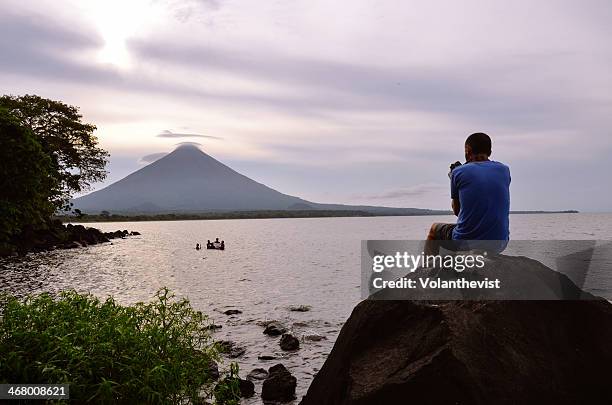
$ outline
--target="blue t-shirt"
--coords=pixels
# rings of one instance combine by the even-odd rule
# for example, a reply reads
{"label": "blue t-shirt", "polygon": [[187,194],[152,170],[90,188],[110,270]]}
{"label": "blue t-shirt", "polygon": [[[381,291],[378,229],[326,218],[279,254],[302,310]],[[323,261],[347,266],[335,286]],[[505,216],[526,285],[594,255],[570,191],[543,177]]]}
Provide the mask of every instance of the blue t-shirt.
{"label": "blue t-shirt", "polygon": [[451,178],[451,197],[460,201],[460,210],[456,226],[453,231],[452,238],[458,240],[509,240],[509,218],[510,198],[509,187],[511,180],[509,167],[499,162],[493,161],[469,162],[454,169]]}

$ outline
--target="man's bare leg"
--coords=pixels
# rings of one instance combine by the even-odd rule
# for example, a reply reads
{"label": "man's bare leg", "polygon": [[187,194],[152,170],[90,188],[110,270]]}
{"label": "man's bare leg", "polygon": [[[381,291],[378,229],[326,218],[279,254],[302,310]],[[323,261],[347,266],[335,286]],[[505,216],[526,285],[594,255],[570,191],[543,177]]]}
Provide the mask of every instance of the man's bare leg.
{"label": "man's bare leg", "polygon": [[424,249],[424,255],[439,255],[440,244],[437,238],[436,232],[437,228],[440,224],[434,223],[431,227],[428,234],[425,244]]}

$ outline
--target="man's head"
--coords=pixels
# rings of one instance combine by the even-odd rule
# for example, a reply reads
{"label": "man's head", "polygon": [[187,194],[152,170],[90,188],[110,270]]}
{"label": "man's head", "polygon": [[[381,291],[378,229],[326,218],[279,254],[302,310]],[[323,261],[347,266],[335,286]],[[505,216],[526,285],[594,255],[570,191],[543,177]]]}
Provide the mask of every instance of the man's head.
{"label": "man's head", "polygon": [[478,161],[487,160],[491,153],[491,138],[487,134],[483,133],[473,133],[466,139],[465,144],[465,156],[466,162]]}

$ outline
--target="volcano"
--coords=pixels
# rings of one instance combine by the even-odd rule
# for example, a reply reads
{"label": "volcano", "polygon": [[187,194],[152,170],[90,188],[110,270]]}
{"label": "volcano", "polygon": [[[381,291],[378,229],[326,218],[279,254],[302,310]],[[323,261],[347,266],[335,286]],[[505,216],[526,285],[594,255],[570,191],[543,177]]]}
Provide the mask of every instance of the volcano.
{"label": "volcano", "polygon": [[221,211],[294,210],[306,210],[361,211],[376,215],[415,215],[448,214],[448,212],[413,208],[398,208],[352,205],[314,203],[297,197],[284,194],[239,173],[205,153],[196,144],[180,144],[174,151],[120,180],[104,188],[73,200],[74,208],[86,213],[98,213],[105,210],[114,213],[195,213]]}
{"label": "volcano", "polygon": [[244,176],[205,153],[198,147],[192,144],[185,144],[179,146],[171,153],[103,189],[73,200],[74,208],[78,208],[85,212],[97,212],[104,210],[115,212],[185,212],[259,210],[280,210],[295,209],[299,207],[312,207],[314,204],[300,198],[284,194]]}

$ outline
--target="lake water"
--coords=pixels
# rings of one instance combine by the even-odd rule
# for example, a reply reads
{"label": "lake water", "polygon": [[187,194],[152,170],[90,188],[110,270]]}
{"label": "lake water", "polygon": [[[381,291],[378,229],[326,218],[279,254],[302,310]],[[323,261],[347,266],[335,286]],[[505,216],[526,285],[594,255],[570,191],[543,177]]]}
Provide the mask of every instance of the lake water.
{"label": "lake water", "polygon": [[[453,222],[455,217],[410,217],[223,220],[84,224],[106,231],[124,229],[140,231],[143,235],[84,248],[31,254],[22,259],[0,262],[0,290],[20,294],[47,291],[55,292],[70,288],[104,297],[111,294],[124,303],[149,300],[160,287],[167,286],[180,296],[188,297],[194,307],[206,313],[223,328],[214,333],[217,339],[229,339],[246,348],[246,354],[238,359],[242,376],[258,366],[264,369],[281,361],[298,379],[298,402],[331,349],[339,331],[352,309],[360,300],[360,241],[367,239],[423,239],[432,222]],[[610,239],[612,228],[612,214],[525,214],[511,216],[511,238],[516,239]],[[278,346],[278,338],[267,337],[258,323],[268,320],[279,320],[288,326],[296,336],[319,335],[325,338],[319,341],[301,340],[301,350],[295,353],[283,353]],[[216,237],[226,240],[226,251],[195,250],[194,245]],[[308,305],[312,309],[307,312],[291,312],[289,306]],[[238,309],[244,313],[234,316],[225,316],[223,310]],[[256,384],[257,395],[244,403],[259,403],[260,384]],[[279,359],[268,361],[258,360],[259,355],[274,355]]]}

